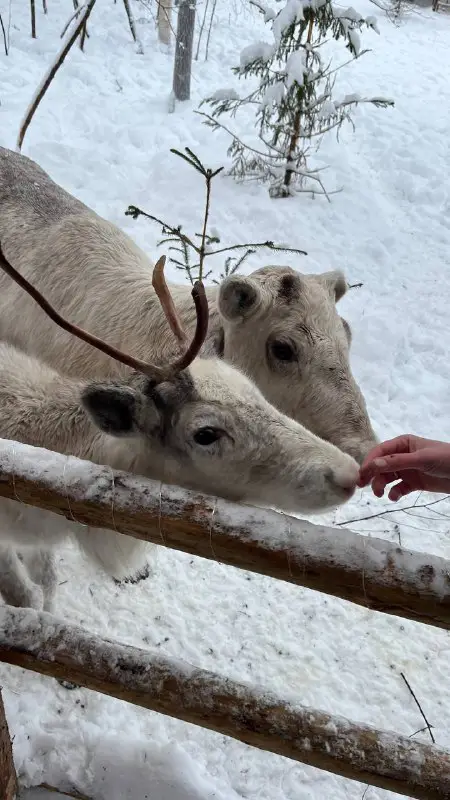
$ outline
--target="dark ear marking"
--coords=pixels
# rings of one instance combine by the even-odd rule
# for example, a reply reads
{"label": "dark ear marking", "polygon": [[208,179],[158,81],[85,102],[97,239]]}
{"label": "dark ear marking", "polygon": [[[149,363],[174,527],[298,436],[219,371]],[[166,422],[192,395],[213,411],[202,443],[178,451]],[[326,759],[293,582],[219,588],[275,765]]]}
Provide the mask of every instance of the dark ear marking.
{"label": "dark ear marking", "polygon": [[90,385],[82,392],[81,401],[83,406],[102,432],[115,436],[125,436],[133,433],[136,428],[136,395],[132,390],[123,387]]}
{"label": "dark ear marking", "polygon": [[245,287],[241,287],[235,290],[235,300],[239,311],[244,311],[249,309],[255,302],[257,294],[255,289],[250,285]]}
{"label": "dark ear marking", "polygon": [[300,298],[300,282],[298,276],[294,274],[286,274],[281,277],[277,295],[279,299],[287,303],[288,304]]}
{"label": "dark ear marking", "polygon": [[226,278],[220,286],[218,296],[218,308],[221,316],[230,321],[239,321],[244,319],[251,315],[259,306],[261,302],[261,292],[257,283],[250,277],[233,275]]}

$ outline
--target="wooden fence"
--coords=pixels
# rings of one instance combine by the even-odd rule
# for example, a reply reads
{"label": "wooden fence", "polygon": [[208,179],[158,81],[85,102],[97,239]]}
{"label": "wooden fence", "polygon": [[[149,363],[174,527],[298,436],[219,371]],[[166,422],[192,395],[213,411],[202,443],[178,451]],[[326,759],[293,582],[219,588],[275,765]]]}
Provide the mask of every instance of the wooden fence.
{"label": "wooden fence", "polygon": [[[361,536],[349,530],[328,528],[270,511],[232,504],[36,448],[0,440],[0,496],[36,506],[88,525],[115,530],[134,537],[331,594],[366,607],[446,629],[450,629],[450,561],[406,550],[390,542]],[[47,675],[64,678],[82,686],[232,737],[246,743],[337,774],[415,798],[450,798],[450,754],[436,747],[300,705],[295,698],[278,697],[256,686],[240,684],[153,652],[110,641],[44,613],[0,606],[0,660]]]}

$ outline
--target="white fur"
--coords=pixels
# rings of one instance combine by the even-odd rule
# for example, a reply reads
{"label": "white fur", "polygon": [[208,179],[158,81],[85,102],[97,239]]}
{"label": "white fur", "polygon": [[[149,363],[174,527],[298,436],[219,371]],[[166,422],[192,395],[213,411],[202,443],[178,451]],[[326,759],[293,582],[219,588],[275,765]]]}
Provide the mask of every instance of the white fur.
{"label": "white fur", "polygon": [[[320,439],[270,405],[252,382],[236,369],[217,359],[196,360],[190,369],[174,380],[153,388],[143,376],[133,375],[123,382],[92,383],[63,376],[36,359],[5,343],[0,343],[0,437],[71,454],[113,467],[236,501],[277,506],[287,511],[308,512],[320,510],[346,501],[353,492],[358,474],[357,462],[331,444]],[[86,551],[117,577],[141,564],[149,545],[119,534],[73,525],[62,526],[60,519],[46,512],[5,500],[0,505],[2,542],[10,541],[19,546],[51,547],[71,530]],[[217,439],[207,444],[196,439],[205,432],[216,431]]]}
{"label": "white fur", "polygon": [[[226,362],[235,366],[255,382],[267,400],[283,413],[361,461],[375,440],[361,392],[354,381],[349,364],[349,332],[336,310],[336,303],[347,289],[343,275],[336,271],[317,276],[300,275],[289,268],[267,267],[246,277],[231,276],[218,288],[209,286],[210,326],[204,354],[221,356],[208,380],[224,387],[227,380],[231,405],[241,403],[233,369],[227,371]],[[114,345],[144,359],[164,363],[173,355],[174,347],[163,313],[151,286],[152,263],[124,232],[105,220],[53,182],[39,166],[26,157],[0,147],[0,242],[7,258],[67,318]],[[92,380],[129,377],[130,370],[59,329],[24,292],[5,275],[0,272],[0,338],[73,378]],[[117,535],[115,549],[123,554],[106,565],[120,579],[142,564],[143,544]],[[196,321],[189,285],[170,287],[186,331],[192,332]],[[273,342],[291,343],[296,357],[289,363],[273,359]],[[114,550],[114,534],[110,534],[106,546],[99,545],[100,537],[92,537],[89,546],[101,561]],[[170,470],[164,458],[164,468],[174,482],[183,482],[183,469],[173,457]],[[278,483],[275,490],[280,493],[269,502],[284,506],[283,487]],[[281,281],[291,277],[294,291],[282,294]],[[196,488],[211,492],[201,473],[197,477]],[[290,430],[285,416],[282,430]],[[259,438],[263,429],[252,429]],[[80,433],[73,447],[80,447]],[[242,450],[242,458],[248,458],[248,451]],[[52,447],[50,438],[44,446]]]}
{"label": "white fur", "polygon": [[[288,268],[266,267],[248,276],[231,276],[218,287],[207,287],[210,310],[209,338],[204,351],[208,354],[218,354],[250,376],[272,405],[361,461],[376,440],[368,417],[365,402],[351,372],[349,361],[350,330],[337,313],[336,304],[348,288],[342,272],[334,271],[318,275],[302,275]],[[0,147],[0,242],[7,258],[67,318],[114,345],[144,359],[166,362],[173,350],[173,339],[151,284],[152,263],[124,232],[105,220],[53,182],[36,163],[22,155]],[[97,379],[125,375],[128,369],[55,326],[34,301],[6,276],[0,273],[0,337],[73,377]],[[177,309],[187,332],[192,332],[196,321],[189,285],[171,287]],[[294,347],[295,358],[288,363],[272,358],[273,343],[282,341]],[[280,293],[281,280],[291,279],[294,285],[290,296]]]}

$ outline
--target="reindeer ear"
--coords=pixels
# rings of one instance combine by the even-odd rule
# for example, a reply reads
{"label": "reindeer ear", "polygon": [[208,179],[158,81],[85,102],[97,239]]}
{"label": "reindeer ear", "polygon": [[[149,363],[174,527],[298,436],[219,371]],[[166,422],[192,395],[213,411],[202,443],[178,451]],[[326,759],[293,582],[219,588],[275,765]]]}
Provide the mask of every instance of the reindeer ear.
{"label": "reindeer ear", "polygon": [[225,279],[219,288],[218,303],[219,312],[228,322],[238,321],[251,316],[260,307],[262,300],[261,290],[257,282],[250,277],[238,276],[233,275]]}
{"label": "reindeer ear", "polygon": [[344,273],[339,270],[335,270],[324,273],[317,276],[320,282],[326,287],[334,301],[337,303],[345,294],[347,292],[348,286]]}
{"label": "reindeer ear", "polygon": [[143,396],[138,392],[128,387],[104,384],[91,384],[84,389],[81,396],[82,404],[94,423],[102,432],[116,437],[137,435],[141,428],[143,405]]}

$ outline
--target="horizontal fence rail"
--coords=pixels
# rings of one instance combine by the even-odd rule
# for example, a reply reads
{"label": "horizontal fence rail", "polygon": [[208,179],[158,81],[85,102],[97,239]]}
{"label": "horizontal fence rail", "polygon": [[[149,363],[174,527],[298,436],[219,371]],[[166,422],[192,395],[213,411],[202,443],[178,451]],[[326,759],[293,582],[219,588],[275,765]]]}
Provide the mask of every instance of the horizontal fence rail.
{"label": "horizontal fence rail", "polygon": [[325,527],[272,511],[235,504],[180,489],[42,449],[0,439],[0,496],[42,508],[83,524],[118,531],[133,537],[278,579],[341,598],[364,607],[450,630],[450,561],[431,555],[406,550],[391,542],[363,536],[344,528]]}
{"label": "horizontal fence rail", "polygon": [[295,699],[280,697],[255,686],[242,684],[161,654],[107,640],[46,613],[4,606],[0,608],[0,660],[47,675],[72,681],[87,688],[178,719],[216,731],[248,744],[333,773],[421,800],[441,800],[450,798],[450,754],[437,748],[388,731],[383,731],[298,704]]}

